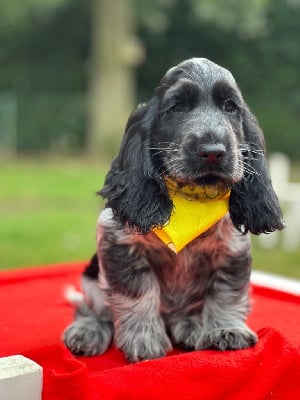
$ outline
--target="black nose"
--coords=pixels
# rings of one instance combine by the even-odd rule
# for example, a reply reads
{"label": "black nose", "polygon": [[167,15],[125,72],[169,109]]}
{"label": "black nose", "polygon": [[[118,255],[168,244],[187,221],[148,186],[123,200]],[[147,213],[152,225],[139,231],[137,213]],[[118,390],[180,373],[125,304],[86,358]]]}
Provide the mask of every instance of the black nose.
{"label": "black nose", "polygon": [[208,164],[215,164],[221,162],[223,158],[224,158],[226,153],[226,149],[224,145],[222,144],[205,144],[207,145],[202,145],[200,151],[199,150],[199,155],[202,161]]}

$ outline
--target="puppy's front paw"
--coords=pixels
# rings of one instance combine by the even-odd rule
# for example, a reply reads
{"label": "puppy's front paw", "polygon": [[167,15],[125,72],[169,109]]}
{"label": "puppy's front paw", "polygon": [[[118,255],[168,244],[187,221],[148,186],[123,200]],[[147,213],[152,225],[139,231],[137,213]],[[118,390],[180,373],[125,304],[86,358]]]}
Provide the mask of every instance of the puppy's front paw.
{"label": "puppy's front paw", "polygon": [[195,318],[187,318],[185,319],[180,319],[171,323],[169,328],[171,333],[173,342],[176,346],[185,350],[195,350],[196,344],[199,339],[201,335],[201,331],[202,327],[201,323]]}
{"label": "puppy's front paw", "polygon": [[141,326],[137,327],[133,330],[128,329],[118,333],[116,336],[116,344],[125,354],[129,362],[135,362],[159,358],[164,356],[168,351],[172,350],[172,345],[163,327],[159,325],[141,324]]}
{"label": "puppy's front paw", "polygon": [[109,321],[98,321],[93,317],[86,317],[74,321],[66,330],[63,335],[63,340],[65,344],[72,353],[76,355],[91,356],[104,353],[106,351],[112,340],[113,334],[113,324]]}
{"label": "puppy's front paw", "polygon": [[256,334],[249,329],[250,328],[244,327],[246,328],[221,328],[212,330],[203,335],[197,345],[197,349],[217,349],[222,351],[229,350],[233,350],[244,349],[252,346],[256,344],[258,339]]}

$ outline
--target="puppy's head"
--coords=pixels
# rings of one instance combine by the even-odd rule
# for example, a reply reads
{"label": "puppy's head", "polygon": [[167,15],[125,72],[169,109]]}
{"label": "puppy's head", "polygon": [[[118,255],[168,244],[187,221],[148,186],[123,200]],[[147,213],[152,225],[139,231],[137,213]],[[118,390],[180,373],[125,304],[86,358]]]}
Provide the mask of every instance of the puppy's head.
{"label": "puppy's head", "polygon": [[156,123],[152,128],[151,143],[151,151],[153,159],[163,174],[185,184],[192,183],[204,184],[209,183],[230,186],[242,178],[243,172],[240,145],[244,140],[242,121],[243,100],[239,90],[230,72],[205,59],[190,59],[169,70],[161,82],[156,92],[159,103],[159,112]]}
{"label": "puppy's head", "polygon": [[230,212],[233,223],[238,229],[244,232],[250,231],[254,233],[269,232],[283,227],[278,201],[272,187],[265,156],[263,135],[255,119],[251,114],[231,73],[225,69],[206,59],[195,58],[185,61],[167,71],[150,101],[136,110],[129,119],[119,154],[114,161],[106,179],[105,186],[100,192],[107,200],[107,206],[113,209],[115,217],[123,224],[128,224],[144,234],[152,228],[161,226],[169,219],[173,204],[169,197],[164,178],[171,178],[179,184],[214,185],[220,189],[231,188]]}

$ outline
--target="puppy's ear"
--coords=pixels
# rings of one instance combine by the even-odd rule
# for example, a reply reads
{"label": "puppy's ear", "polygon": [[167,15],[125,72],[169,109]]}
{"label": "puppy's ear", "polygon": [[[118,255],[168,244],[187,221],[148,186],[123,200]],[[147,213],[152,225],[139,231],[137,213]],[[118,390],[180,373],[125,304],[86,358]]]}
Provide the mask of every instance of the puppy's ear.
{"label": "puppy's ear", "polygon": [[127,224],[141,233],[146,233],[152,228],[162,226],[169,218],[173,205],[169,198],[165,182],[154,165],[151,156],[150,141],[150,137],[153,124],[158,111],[158,104],[155,97],[148,104],[138,107],[131,115],[128,121],[119,154],[113,162],[107,175],[103,189],[98,193],[107,199],[106,206],[112,208],[115,217],[122,225]]}
{"label": "puppy's ear", "polygon": [[246,107],[243,114],[243,126],[245,141],[245,149],[243,149],[244,163],[244,174],[243,179],[232,188],[229,204],[230,215],[233,223],[237,229],[244,233],[250,232],[254,234],[267,233],[283,229],[284,225],[282,218],[282,214],[277,196],[273,189],[268,166],[266,159],[264,137],[255,117],[250,112]]}

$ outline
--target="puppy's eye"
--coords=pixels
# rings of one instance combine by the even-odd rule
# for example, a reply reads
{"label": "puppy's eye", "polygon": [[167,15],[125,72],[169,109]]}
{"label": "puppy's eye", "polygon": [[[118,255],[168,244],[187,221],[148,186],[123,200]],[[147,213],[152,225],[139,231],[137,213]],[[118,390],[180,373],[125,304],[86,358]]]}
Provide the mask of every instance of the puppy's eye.
{"label": "puppy's eye", "polygon": [[177,102],[176,100],[172,106],[171,106],[169,110],[175,112],[181,112],[185,110],[186,108],[186,106],[183,101],[179,100],[177,100]]}
{"label": "puppy's eye", "polygon": [[238,107],[232,100],[228,99],[224,101],[223,106],[224,111],[228,113],[233,113],[237,111],[238,109]]}
{"label": "puppy's eye", "polygon": [[175,104],[172,108],[171,106],[171,111],[176,112],[182,112],[184,109],[183,105],[179,103],[180,104]]}

